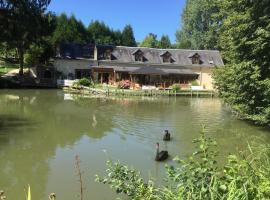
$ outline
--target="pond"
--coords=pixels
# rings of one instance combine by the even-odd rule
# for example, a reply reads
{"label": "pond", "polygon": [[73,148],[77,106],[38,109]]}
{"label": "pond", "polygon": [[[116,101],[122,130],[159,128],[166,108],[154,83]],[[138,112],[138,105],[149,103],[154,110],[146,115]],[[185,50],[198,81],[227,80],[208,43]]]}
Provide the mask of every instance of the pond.
{"label": "pond", "polygon": [[[217,140],[221,160],[230,153],[234,153],[246,148],[247,143],[258,139],[264,142],[270,142],[269,130],[253,126],[245,122],[236,119],[218,98],[184,98],[180,97],[160,98],[117,98],[113,99],[95,98],[86,98],[65,94],[60,90],[0,90],[0,189],[5,190],[9,199],[24,199],[24,189],[29,183],[31,186],[33,199],[46,200],[49,193],[54,191],[59,199],[78,199],[79,190],[80,186],[75,166],[75,156],[79,155],[81,161],[80,166],[83,173],[83,179],[85,199],[113,199],[117,196],[110,190],[108,185],[95,183],[95,174],[103,175],[106,168],[106,160],[110,159],[121,162],[142,171],[144,177],[151,177],[160,181],[164,175],[164,162],[160,163],[155,162],[155,142],[160,142],[161,149],[168,149],[171,158],[165,163],[173,163],[172,158],[177,155],[184,158],[194,151],[192,140],[198,136],[202,124],[206,125],[207,135],[211,136]],[[169,129],[173,137],[172,141],[166,143],[161,140],[164,129]]]}

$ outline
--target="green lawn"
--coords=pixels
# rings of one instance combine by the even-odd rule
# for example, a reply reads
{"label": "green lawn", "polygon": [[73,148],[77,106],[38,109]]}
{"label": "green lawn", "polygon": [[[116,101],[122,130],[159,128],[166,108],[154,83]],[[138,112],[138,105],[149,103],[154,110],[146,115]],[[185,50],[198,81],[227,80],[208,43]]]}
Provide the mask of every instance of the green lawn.
{"label": "green lawn", "polygon": [[18,66],[13,64],[1,63],[0,64],[0,76],[5,74],[12,70],[17,69],[18,69]]}

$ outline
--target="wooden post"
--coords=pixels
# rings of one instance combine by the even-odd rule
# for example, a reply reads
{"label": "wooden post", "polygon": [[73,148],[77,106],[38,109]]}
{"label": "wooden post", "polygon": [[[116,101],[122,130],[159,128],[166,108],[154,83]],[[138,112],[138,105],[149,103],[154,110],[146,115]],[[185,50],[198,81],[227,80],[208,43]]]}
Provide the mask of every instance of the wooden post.
{"label": "wooden post", "polygon": [[101,85],[103,82],[103,73],[101,73]]}

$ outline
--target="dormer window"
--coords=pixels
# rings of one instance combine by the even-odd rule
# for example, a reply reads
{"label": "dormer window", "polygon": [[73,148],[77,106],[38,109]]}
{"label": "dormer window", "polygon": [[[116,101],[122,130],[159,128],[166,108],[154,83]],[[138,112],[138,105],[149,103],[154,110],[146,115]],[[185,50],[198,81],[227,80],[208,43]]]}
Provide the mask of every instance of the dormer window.
{"label": "dormer window", "polygon": [[135,54],[135,61],[139,62],[143,62],[143,56],[142,52]]}
{"label": "dormer window", "polygon": [[190,59],[191,57],[192,64],[202,64],[202,62],[200,58],[200,55],[197,53],[195,53],[189,56]]}
{"label": "dormer window", "polygon": [[134,56],[134,60],[137,62],[143,62],[147,60],[144,56],[144,53],[139,49],[132,53]]}
{"label": "dormer window", "polygon": [[172,56],[170,52],[166,51],[166,52],[161,54],[163,61],[163,63],[170,63],[174,62],[174,59],[173,61]]}
{"label": "dormer window", "polygon": [[104,59],[107,60],[111,60],[111,51],[112,50],[108,49],[104,52]]}

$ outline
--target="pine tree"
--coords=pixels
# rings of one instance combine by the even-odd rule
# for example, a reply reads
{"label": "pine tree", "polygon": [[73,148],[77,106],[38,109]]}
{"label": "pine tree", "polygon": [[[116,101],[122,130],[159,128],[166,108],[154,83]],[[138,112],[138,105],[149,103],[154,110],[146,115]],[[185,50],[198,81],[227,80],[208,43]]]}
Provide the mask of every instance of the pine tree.
{"label": "pine tree", "polygon": [[123,30],[122,33],[122,45],[125,46],[136,47],[137,45],[134,35],[133,30],[131,25],[126,25]]}

